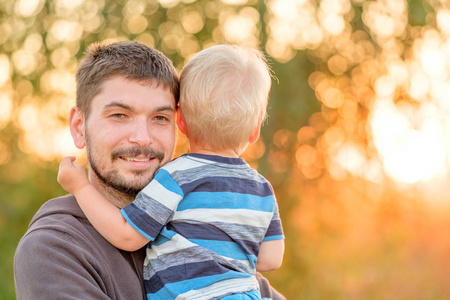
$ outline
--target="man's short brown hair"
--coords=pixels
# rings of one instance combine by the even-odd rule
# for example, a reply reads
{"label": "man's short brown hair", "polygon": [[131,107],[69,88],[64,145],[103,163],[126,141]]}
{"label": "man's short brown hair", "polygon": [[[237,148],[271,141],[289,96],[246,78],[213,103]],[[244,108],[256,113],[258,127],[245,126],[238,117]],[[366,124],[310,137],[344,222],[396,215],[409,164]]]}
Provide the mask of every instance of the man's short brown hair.
{"label": "man's short brown hair", "polygon": [[149,47],[142,43],[134,41],[123,41],[105,45],[94,43],[87,48],[76,74],[77,90],[76,101],[77,105],[87,118],[90,111],[90,104],[93,98],[101,92],[103,82],[115,76],[121,76],[127,79],[139,81],[148,84],[161,84],[173,93],[177,106],[179,98],[179,78],[176,70],[170,60],[159,51]]}

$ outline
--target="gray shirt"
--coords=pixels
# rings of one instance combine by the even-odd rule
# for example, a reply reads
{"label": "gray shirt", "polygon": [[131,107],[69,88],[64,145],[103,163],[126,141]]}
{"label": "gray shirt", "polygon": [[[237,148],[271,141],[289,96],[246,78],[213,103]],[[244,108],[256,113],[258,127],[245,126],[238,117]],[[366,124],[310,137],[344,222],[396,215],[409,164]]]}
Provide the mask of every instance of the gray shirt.
{"label": "gray shirt", "polygon": [[[17,246],[14,263],[14,271],[17,299],[102,299],[145,299],[145,292],[143,288],[142,268],[145,255],[145,248],[134,252],[128,252],[117,249],[104,239],[91,225],[79,207],[74,197],[70,195],[50,200],[43,205],[33,218],[26,233]],[[258,274],[257,276],[260,286],[262,296],[275,299],[285,299],[281,295],[270,287],[267,281]]]}

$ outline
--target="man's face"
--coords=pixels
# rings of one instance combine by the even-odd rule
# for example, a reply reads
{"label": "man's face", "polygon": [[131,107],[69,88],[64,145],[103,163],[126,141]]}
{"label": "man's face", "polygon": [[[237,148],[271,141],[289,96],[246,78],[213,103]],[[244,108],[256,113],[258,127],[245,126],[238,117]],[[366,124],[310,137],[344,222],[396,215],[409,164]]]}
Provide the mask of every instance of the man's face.
{"label": "man's face", "polygon": [[121,77],[116,77],[104,82],[101,93],[92,100],[90,113],[85,123],[85,140],[90,171],[90,179],[93,184],[102,185],[107,188],[111,187],[116,190],[131,195],[136,195],[153,177],[155,172],[164,164],[171,160],[175,144],[175,99],[171,92],[160,84],[144,85],[136,81],[128,80]]}

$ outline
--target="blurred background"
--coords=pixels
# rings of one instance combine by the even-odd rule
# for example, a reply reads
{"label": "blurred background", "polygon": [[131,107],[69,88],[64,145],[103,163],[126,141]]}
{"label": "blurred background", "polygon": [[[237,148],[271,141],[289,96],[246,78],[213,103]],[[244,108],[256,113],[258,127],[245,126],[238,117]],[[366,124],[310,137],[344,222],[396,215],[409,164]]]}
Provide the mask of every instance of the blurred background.
{"label": "blurred background", "polygon": [[[450,1],[445,0],[146,0],[1,0],[0,8],[0,299],[15,299],[13,273],[14,251],[32,216],[47,199],[64,194],[55,179],[60,158],[67,155],[76,155],[82,159],[84,154],[75,148],[69,133],[67,119],[69,110],[75,103],[75,74],[78,62],[88,44],[99,41],[138,40],[158,49],[171,58],[179,71],[195,52],[212,45],[227,42],[258,46],[266,53],[274,75],[267,119],[260,140],[246,151],[244,157],[272,183],[276,192],[286,235],[286,252],[283,265],[279,270],[265,274],[273,285],[289,299],[450,299],[450,293],[450,204],[449,170],[450,161]],[[186,141],[180,134],[177,155],[187,150]]]}

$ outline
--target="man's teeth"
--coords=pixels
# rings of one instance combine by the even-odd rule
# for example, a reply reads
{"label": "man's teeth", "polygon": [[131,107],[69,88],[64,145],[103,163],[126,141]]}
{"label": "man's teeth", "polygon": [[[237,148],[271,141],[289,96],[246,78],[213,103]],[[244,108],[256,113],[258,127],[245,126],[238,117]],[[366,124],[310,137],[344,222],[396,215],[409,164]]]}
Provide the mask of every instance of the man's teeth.
{"label": "man's teeth", "polygon": [[128,157],[124,157],[125,160],[129,161],[140,162],[144,162],[149,161],[149,158],[140,158]]}

